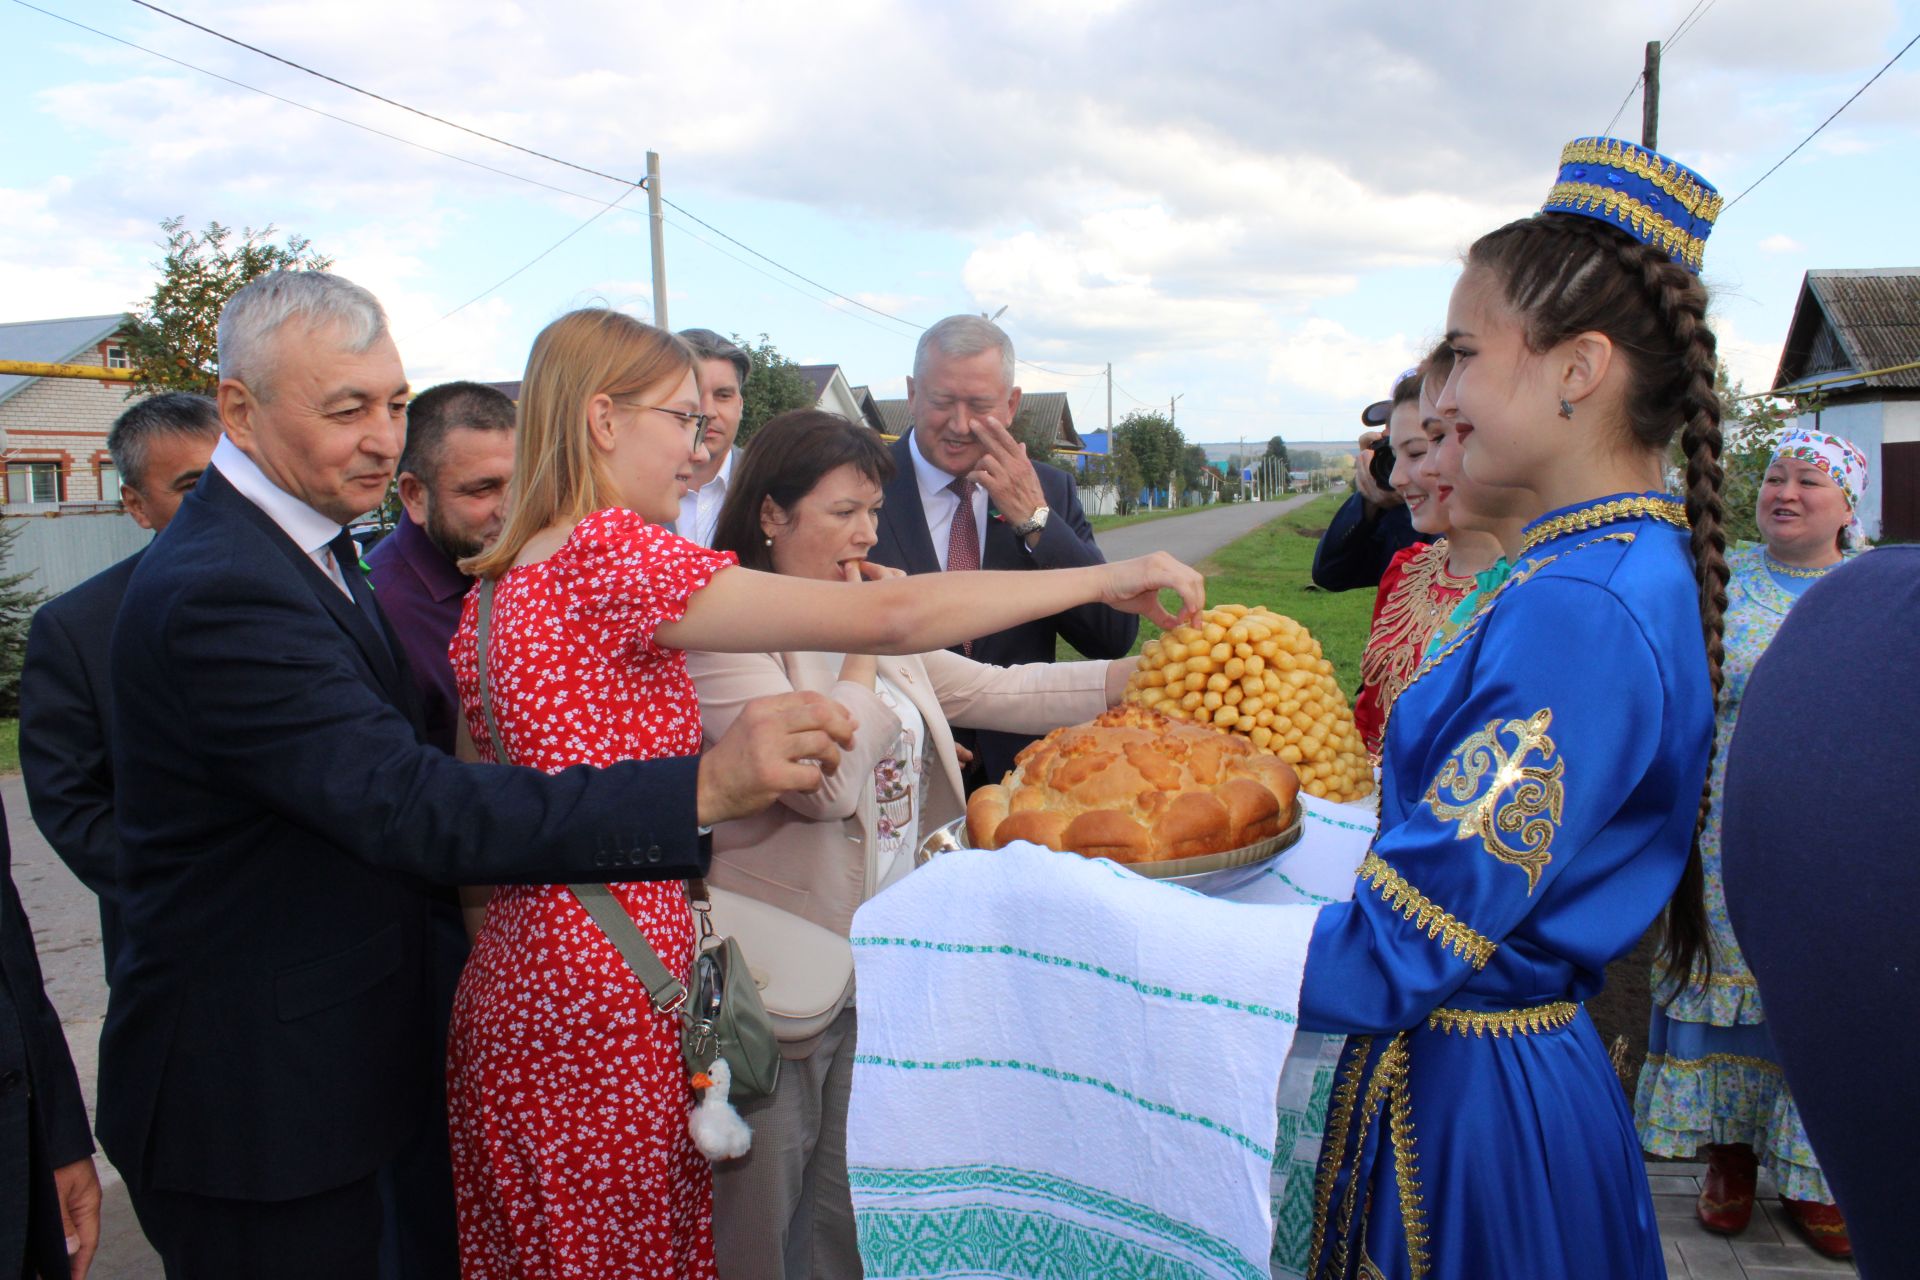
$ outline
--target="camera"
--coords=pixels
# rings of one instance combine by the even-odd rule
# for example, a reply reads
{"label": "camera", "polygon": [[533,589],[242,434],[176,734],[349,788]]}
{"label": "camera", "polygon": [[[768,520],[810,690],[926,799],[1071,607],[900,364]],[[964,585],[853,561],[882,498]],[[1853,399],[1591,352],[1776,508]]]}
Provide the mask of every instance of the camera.
{"label": "camera", "polygon": [[1384,436],[1373,445],[1369,463],[1369,471],[1374,481],[1384,491],[1392,492],[1393,488],[1390,478],[1395,465],[1395,453],[1389,441]]}

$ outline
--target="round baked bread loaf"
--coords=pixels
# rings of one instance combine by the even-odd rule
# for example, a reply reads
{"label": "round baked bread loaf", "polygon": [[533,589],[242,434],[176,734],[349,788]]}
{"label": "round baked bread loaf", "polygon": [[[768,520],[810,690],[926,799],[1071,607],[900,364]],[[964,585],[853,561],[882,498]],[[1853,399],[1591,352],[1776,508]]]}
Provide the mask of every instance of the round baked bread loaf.
{"label": "round baked bread loaf", "polygon": [[1299,783],[1293,768],[1276,757],[1258,752],[1245,739],[1174,719],[1138,706],[1122,705],[1083,725],[1058,729],[1022,750],[1006,782],[979,788],[968,801],[969,843],[990,850],[1021,839],[1057,850],[1127,862],[1164,861],[1232,850],[1277,835],[1291,819]]}

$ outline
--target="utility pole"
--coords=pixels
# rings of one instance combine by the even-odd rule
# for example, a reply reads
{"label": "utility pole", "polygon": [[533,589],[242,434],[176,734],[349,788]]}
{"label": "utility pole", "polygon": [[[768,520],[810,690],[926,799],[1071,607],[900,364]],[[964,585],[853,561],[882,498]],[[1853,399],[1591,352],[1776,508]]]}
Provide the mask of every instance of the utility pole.
{"label": "utility pole", "polygon": [[1177,425],[1177,421],[1175,405],[1178,399],[1183,397],[1184,393],[1170,397],[1169,406],[1169,421],[1170,425]]}
{"label": "utility pole", "polygon": [[1651,150],[1658,150],[1659,79],[1660,73],[1661,41],[1648,41],[1645,48],[1645,62],[1644,71],[1642,145]]}
{"label": "utility pole", "polygon": [[1105,368],[1107,400],[1107,413],[1106,417],[1108,438],[1108,448],[1111,453],[1112,445],[1113,419],[1112,414],[1113,384],[1110,361]]}
{"label": "utility pole", "polygon": [[652,259],[653,321],[657,328],[668,329],[667,288],[664,261],[664,227],[661,196],[659,155],[649,150],[646,154],[646,187],[648,192]]}

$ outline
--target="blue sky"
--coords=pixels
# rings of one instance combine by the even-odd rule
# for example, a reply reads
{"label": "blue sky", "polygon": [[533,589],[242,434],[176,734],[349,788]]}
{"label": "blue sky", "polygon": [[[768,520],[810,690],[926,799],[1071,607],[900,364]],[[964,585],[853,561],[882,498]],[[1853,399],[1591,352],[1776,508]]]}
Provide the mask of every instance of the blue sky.
{"label": "blue sky", "polygon": [[[186,17],[380,93],[588,167],[638,177],[648,147],[661,151],[668,199],[813,281],[912,323],[1005,306],[1027,389],[1067,390],[1083,431],[1105,422],[1104,363],[1114,364],[1114,415],[1179,394],[1178,423],[1192,440],[1345,438],[1358,413],[1439,329],[1461,249],[1476,235],[1538,204],[1566,139],[1602,129],[1639,71],[1644,41],[1680,30],[1664,61],[1661,146],[1737,196],[1920,31],[1920,0],[1724,0],[1572,6],[1093,2],[1041,0],[960,5],[841,0],[786,6],[432,0],[307,3],[178,0]],[[406,115],[119,0],[35,0],[58,14],[283,97],[570,193],[488,173],[254,94],[0,1],[0,99],[9,127],[0,178],[0,321],[115,311],[148,290],[162,216],[298,231],[384,299],[416,385],[456,376],[516,378],[533,334],[565,309],[599,300],[651,316],[648,237],[640,191],[493,293],[445,318],[577,227],[621,187]],[[1724,352],[1749,388],[1769,382],[1805,269],[1920,264],[1920,49],[1914,50],[1785,167],[1724,215],[1706,255]],[[801,362],[834,362],[881,394],[901,394],[916,330],[831,298],[670,210],[666,254],[671,324],[761,334]],[[1638,137],[1637,95],[1613,131]]]}

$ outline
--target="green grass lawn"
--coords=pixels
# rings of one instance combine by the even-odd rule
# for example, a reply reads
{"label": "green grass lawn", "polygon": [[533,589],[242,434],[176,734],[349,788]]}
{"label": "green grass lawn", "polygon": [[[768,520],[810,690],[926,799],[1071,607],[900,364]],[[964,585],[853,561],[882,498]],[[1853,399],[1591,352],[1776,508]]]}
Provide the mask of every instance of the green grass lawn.
{"label": "green grass lawn", "polygon": [[[1208,605],[1232,603],[1263,606],[1301,622],[1318,639],[1343,688],[1350,694],[1358,682],[1359,665],[1370,623],[1374,592],[1362,590],[1330,594],[1312,585],[1309,573],[1320,533],[1331,520],[1345,495],[1329,494],[1284,515],[1220,549],[1200,566],[1207,579]],[[1134,651],[1160,631],[1149,622],[1143,621]],[[1079,656],[1062,641],[1058,657],[1069,660]]]}
{"label": "green grass lawn", "polygon": [[19,744],[19,723],[17,719],[0,719],[0,773],[18,773],[20,769]]}

